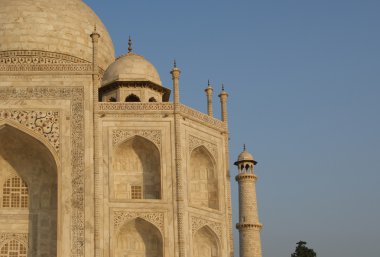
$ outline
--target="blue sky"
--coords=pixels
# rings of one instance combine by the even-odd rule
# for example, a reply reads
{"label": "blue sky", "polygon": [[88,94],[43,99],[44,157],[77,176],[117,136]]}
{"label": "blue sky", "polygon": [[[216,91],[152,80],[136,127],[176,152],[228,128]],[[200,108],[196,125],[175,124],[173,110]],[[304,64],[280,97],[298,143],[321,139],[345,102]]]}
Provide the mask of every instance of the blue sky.
{"label": "blue sky", "polygon": [[[204,90],[209,78],[217,94],[223,82],[229,95],[229,124],[231,135],[231,163],[235,160],[245,142],[259,163],[256,167],[256,172],[259,177],[257,188],[260,218],[263,224],[262,239],[264,257],[289,257],[297,241],[304,240],[316,251],[319,257],[378,257],[380,250],[380,135],[380,29],[380,1],[360,0],[336,0],[304,1],[297,0],[265,1],[199,1],[141,1],[115,0],[111,1],[85,0],[99,15],[109,30],[118,55],[127,52],[128,35],[132,35],[135,52],[143,55],[155,65],[165,86],[171,87],[170,70],[174,57],[182,71],[181,82],[181,99],[183,103],[202,111],[207,111]],[[215,93],[214,106],[219,118],[219,101]],[[233,179],[233,197],[237,200],[237,186]],[[237,206],[234,206],[234,224],[237,216]],[[235,233],[236,257],[237,253],[237,233]],[[232,174],[236,173],[235,167],[231,167]]]}

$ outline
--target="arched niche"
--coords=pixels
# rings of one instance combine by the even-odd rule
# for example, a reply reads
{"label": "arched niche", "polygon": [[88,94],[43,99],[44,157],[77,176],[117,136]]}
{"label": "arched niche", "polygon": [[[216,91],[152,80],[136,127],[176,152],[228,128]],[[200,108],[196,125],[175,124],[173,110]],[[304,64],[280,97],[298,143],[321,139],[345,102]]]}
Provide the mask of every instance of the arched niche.
{"label": "arched niche", "polygon": [[216,235],[208,226],[203,226],[205,227],[200,228],[195,234],[193,238],[193,257],[216,257],[220,256],[220,251],[218,241],[218,239]]}
{"label": "arched niche", "polygon": [[27,234],[29,242],[27,248],[28,256],[32,257],[53,256],[57,256],[57,166],[53,156],[47,147],[34,137],[10,125],[2,125],[0,128],[0,187],[1,199],[4,200],[4,186],[17,187],[17,183],[7,183],[11,178],[11,181],[19,178],[27,188],[28,201],[27,206],[4,206],[3,203],[0,207],[0,219],[5,219],[0,221],[0,233],[3,231],[9,232],[9,227],[1,224],[12,224],[12,233],[16,233]]}
{"label": "arched niche", "polygon": [[190,174],[189,172],[190,180],[190,203],[195,206],[212,208],[213,209],[219,209],[218,184],[218,175],[215,166],[214,160],[208,150],[205,147],[201,146],[196,148],[191,152],[190,161]]}
{"label": "arched niche", "polygon": [[133,256],[134,257],[163,257],[163,242],[161,232],[152,224],[140,218],[137,218],[129,222],[121,227],[117,236],[116,246],[115,251],[115,257]]}
{"label": "arched niche", "polygon": [[111,179],[113,182],[112,188],[114,199],[161,199],[161,176],[160,153],[155,144],[145,138],[138,136],[132,138],[119,144],[114,151],[112,166]]}
{"label": "arched niche", "polygon": [[135,94],[131,94],[127,96],[125,100],[125,102],[141,102],[140,98],[136,95]]}

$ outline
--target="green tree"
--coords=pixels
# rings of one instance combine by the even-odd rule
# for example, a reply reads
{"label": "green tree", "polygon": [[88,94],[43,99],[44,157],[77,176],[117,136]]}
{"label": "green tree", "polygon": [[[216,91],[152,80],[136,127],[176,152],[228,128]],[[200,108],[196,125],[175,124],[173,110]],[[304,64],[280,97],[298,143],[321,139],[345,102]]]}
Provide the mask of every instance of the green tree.
{"label": "green tree", "polygon": [[316,257],[316,254],[314,250],[307,247],[306,245],[307,243],[303,241],[299,241],[297,244],[297,246],[294,253],[290,255],[292,256],[290,257]]}

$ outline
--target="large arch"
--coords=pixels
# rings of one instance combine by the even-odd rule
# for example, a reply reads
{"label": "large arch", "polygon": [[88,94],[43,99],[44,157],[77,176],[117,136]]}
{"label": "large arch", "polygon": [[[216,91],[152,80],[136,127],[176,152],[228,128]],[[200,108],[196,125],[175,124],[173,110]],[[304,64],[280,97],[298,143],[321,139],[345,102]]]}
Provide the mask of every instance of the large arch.
{"label": "large arch", "polygon": [[220,249],[217,236],[216,235],[208,226],[205,226],[201,228],[194,234],[193,241],[193,257],[219,257],[220,255]]}
{"label": "large arch", "polygon": [[154,225],[140,218],[137,218],[130,221],[123,226],[119,231],[117,238],[116,246],[115,251],[115,257],[122,257],[126,256],[139,257],[163,257],[163,241],[161,233]]}
{"label": "large arch", "polygon": [[114,151],[112,163],[111,179],[112,183],[111,188],[111,193],[115,199],[161,199],[161,176],[160,153],[155,144],[144,138],[139,136],[135,136],[119,144]]}
{"label": "large arch", "polygon": [[[57,165],[54,157],[48,147],[34,137],[8,124],[4,124],[0,126],[0,187],[1,199],[3,200],[8,188],[14,188],[24,193],[18,198],[23,200],[27,191],[28,201],[22,205],[15,205],[0,204],[0,233],[12,233],[26,235],[28,239],[27,256],[33,257],[52,256],[57,256]],[[3,224],[12,223],[12,228]],[[11,243],[15,245],[20,243],[15,241]],[[18,188],[18,183],[22,184]]]}
{"label": "large arch", "polygon": [[215,166],[214,160],[208,150],[205,147],[201,146],[196,148],[191,152],[190,161],[190,171],[189,175],[190,183],[190,203],[195,206],[202,207],[206,207],[214,209],[219,209],[218,182],[218,175]]}

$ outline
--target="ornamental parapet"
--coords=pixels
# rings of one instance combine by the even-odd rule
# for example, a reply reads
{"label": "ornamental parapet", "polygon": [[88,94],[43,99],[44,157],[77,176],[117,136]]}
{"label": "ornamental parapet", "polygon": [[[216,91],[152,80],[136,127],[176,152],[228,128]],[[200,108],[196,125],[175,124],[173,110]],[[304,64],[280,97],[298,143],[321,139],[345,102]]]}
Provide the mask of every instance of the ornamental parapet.
{"label": "ornamental parapet", "polygon": [[255,224],[249,223],[237,223],[236,226],[237,229],[240,230],[260,230],[262,229],[263,225],[259,223]]}
{"label": "ornamental parapet", "polygon": [[[106,114],[111,112],[115,113],[119,113],[132,112],[138,113],[143,111],[147,113],[153,113],[157,112],[162,113],[174,114],[174,105],[172,102],[154,103],[141,103],[111,102],[99,102],[97,105],[97,112],[100,114]],[[206,126],[211,127],[218,130],[222,132],[226,132],[226,127],[225,123],[217,119],[181,104],[180,107],[180,115],[186,118],[200,123]]]}
{"label": "ornamental parapet", "polygon": [[238,174],[235,178],[236,181],[241,182],[239,181],[250,180],[255,181],[257,180],[257,176],[255,174],[251,173],[242,173]]}
{"label": "ornamental parapet", "polygon": [[123,111],[121,112],[130,111],[171,111],[175,110],[172,103],[135,103],[115,102],[101,102],[97,104],[97,108],[99,112],[118,111]]}
{"label": "ornamental parapet", "polygon": [[180,107],[180,111],[181,115],[188,118],[193,120],[198,121],[203,124],[217,128],[220,130],[225,131],[226,129],[226,124],[222,121],[212,117],[189,107],[181,104]]}

